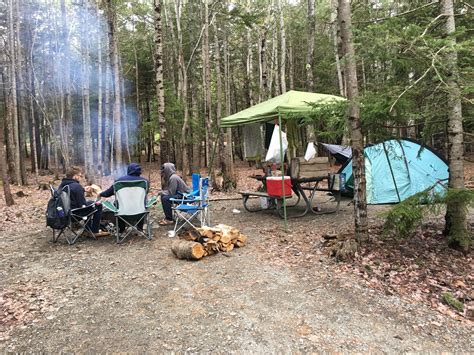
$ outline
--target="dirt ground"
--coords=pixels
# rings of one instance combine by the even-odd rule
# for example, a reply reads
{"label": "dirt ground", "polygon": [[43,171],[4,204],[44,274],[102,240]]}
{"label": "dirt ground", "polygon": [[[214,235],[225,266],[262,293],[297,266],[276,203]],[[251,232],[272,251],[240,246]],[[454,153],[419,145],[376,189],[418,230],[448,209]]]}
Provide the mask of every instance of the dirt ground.
{"label": "dirt ground", "polygon": [[[345,202],[337,215],[308,216],[289,220],[289,233],[285,232],[282,220],[273,212],[247,213],[239,200],[213,201],[211,207],[213,224],[224,223],[238,228],[249,237],[248,244],[242,248],[208,257],[196,262],[177,260],[170,251],[171,238],[167,237],[168,227],[155,227],[153,241],[133,237],[118,246],[110,236],[99,240],[81,239],[73,246],[68,246],[64,240],[54,244],[50,242],[51,232],[44,227],[43,217],[48,191],[28,191],[30,205],[26,210],[1,212],[0,243],[0,352],[57,352],[61,351],[98,352],[178,351],[199,352],[282,352],[349,351],[366,352],[443,351],[470,352],[474,350],[473,323],[438,311],[424,302],[401,294],[371,287],[367,280],[352,272],[345,272],[344,267],[327,257],[322,246],[321,235],[348,229],[352,220],[352,207]],[[459,271],[468,290],[472,292],[472,256],[462,257],[463,269]],[[369,206],[371,226],[379,225],[379,213],[388,207]],[[158,218],[162,216],[158,210],[153,213]]]}

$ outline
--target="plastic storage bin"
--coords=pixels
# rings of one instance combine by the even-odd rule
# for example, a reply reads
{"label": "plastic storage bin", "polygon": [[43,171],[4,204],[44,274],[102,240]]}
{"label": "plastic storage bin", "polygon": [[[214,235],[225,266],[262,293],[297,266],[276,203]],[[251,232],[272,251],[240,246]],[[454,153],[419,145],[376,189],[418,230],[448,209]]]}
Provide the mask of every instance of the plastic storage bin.
{"label": "plastic storage bin", "polygon": [[270,197],[277,197],[277,198],[285,196],[286,197],[292,197],[292,187],[291,178],[288,176],[284,176],[284,184],[282,184],[282,176],[278,177],[266,177],[267,192]]}

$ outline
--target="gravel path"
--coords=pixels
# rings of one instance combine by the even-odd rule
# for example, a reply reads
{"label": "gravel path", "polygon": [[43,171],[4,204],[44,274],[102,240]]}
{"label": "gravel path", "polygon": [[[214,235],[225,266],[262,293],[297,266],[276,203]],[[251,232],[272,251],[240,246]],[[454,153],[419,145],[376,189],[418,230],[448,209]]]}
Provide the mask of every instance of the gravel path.
{"label": "gravel path", "polygon": [[[0,279],[2,315],[19,307],[18,320],[0,323],[0,351],[27,352],[89,351],[94,352],[184,351],[195,352],[276,352],[353,351],[362,352],[449,351],[470,352],[474,350],[473,328],[437,313],[421,304],[410,303],[396,296],[389,296],[365,287],[355,276],[335,274],[330,261],[321,256],[315,259],[314,267],[306,268],[290,265],[266,252],[262,245],[270,243],[268,230],[282,224],[278,218],[269,214],[232,213],[233,208],[241,208],[240,201],[226,201],[213,204],[214,222],[234,225],[249,236],[249,244],[230,253],[212,256],[197,262],[176,260],[170,252],[170,242],[163,228],[155,229],[155,237],[152,241],[136,238],[118,246],[109,238],[98,240],[82,240],[74,246],[67,246],[63,241],[54,245],[49,242],[49,232],[37,224],[30,234],[3,233],[0,237]],[[307,225],[311,231],[322,225],[335,227],[334,216],[311,217],[290,221],[290,226]]]}

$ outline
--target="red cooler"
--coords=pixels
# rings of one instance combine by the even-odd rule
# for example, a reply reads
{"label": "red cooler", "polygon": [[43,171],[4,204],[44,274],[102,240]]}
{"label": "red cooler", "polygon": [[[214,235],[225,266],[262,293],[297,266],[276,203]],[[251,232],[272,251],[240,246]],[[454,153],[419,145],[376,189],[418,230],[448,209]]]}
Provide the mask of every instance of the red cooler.
{"label": "red cooler", "polygon": [[278,177],[266,177],[267,192],[270,197],[274,197],[279,198],[284,196],[287,197],[292,197],[292,188],[291,190],[292,185],[290,176],[284,176],[284,184],[282,184],[282,176]]}

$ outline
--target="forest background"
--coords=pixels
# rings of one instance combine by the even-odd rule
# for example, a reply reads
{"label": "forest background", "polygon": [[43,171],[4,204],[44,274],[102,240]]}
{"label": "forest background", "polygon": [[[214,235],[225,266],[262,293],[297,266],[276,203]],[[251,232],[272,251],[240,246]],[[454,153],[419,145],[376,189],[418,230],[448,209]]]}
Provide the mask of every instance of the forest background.
{"label": "forest background", "polygon": [[[449,159],[449,146],[453,72],[461,112],[459,116],[464,137],[462,155],[473,152],[473,66],[472,5],[464,1],[352,1],[350,9],[359,95],[351,98],[347,56],[342,44],[340,4],[345,1],[288,0],[160,1],[8,0],[0,2],[1,69],[0,122],[0,163],[5,199],[12,201],[8,183],[27,184],[30,170],[33,177],[43,171],[59,174],[72,164],[84,166],[91,183],[95,176],[120,174],[129,161],[174,161],[185,176],[204,167],[213,166],[215,189],[228,190],[235,187],[234,161],[244,160],[243,129],[218,130],[221,118],[291,89],[347,96],[361,108],[360,125],[364,144],[394,137],[411,137],[424,141]],[[345,107],[315,107],[314,112],[306,117],[294,131],[303,148],[307,140],[340,144],[351,142]],[[446,34],[446,3],[453,6],[456,31]]]}

